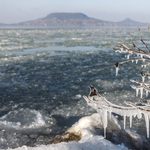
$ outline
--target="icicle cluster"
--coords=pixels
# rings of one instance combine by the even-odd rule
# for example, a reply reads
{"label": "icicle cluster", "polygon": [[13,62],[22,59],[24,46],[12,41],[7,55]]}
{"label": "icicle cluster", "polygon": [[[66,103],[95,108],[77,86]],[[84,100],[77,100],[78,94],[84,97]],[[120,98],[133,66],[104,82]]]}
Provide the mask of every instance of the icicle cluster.
{"label": "icicle cluster", "polygon": [[124,128],[125,130],[126,122],[126,117],[129,117],[130,123],[130,127],[132,127],[132,119],[133,115],[134,117],[136,116],[140,119],[142,117],[142,113],[144,115],[146,123],[147,135],[148,139],[149,137],[149,127],[150,109],[150,100],[147,101],[147,103],[143,103],[142,102],[143,106],[138,106],[134,104],[131,102],[125,102],[126,104],[130,106],[131,107],[125,107],[113,104],[112,103],[108,101],[97,92],[97,89],[92,86],[90,86],[90,93],[88,97],[84,96],[84,98],[87,102],[88,105],[93,107],[102,117],[103,124],[104,130],[104,137],[106,137],[107,120],[108,114],[109,113],[115,113],[124,117]]}
{"label": "icicle cluster", "polygon": [[[87,101],[88,105],[92,106],[100,115],[101,113],[104,129],[104,137],[106,137],[107,119],[108,111],[111,115],[112,112],[122,116],[124,117],[124,129],[126,125],[126,117],[129,117],[130,123],[130,129],[132,126],[132,119],[133,115],[134,117],[136,116],[140,119],[142,116],[143,113],[145,119],[147,132],[147,136],[149,139],[149,128],[150,108],[150,100],[147,100],[147,103],[142,103],[141,101],[142,106],[138,106],[134,104],[131,102],[125,102],[126,104],[130,106],[131,107],[124,107],[116,105],[113,104],[108,101],[97,92],[97,89],[92,86],[90,86],[90,93],[88,97],[84,96],[84,99]],[[138,29],[140,35],[140,39],[144,46],[146,47],[147,51],[147,52],[144,51],[139,48],[134,44],[130,35],[129,33],[132,43],[132,45],[136,50],[131,49],[123,43],[118,39],[117,39],[121,45],[116,47],[119,47],[120,50],[114,48],[115,52],[123,53],[127,53],[127,55],[125,55],[127,58],[127,60],[120,62],[116,62],[114,65],[116,69],[116,76],[118,75],[119,65],[130,61],[134,62],[135,60],[136,64],[137,64],[139,60],[143,60],[141,61],[145,62],[145,60],[150,60],[150,51],[147,46],[142,39],[141,32],[140,34],[140,29]],[[149,75],[142,72],[141,71],[142,81],[138,80],[129,80],[132,82],[139,84],[139,86],[137,86],[131,85],[132,88],[136,90],[136,96],[138,96],[140,90],[140,95],[142,99],[143,96],[143,90],[147,91],[146,92],[146,96],[148,96],[148,94],[150,91],[150,82],[145,82],[145,78],[146,76],[149,80],[150,79],[150,75]],[[141,57],[139,58],[130,59],[130,56],[134,56],[136,55]],[[150,65],[150,63],[146,63],[148,64],[142,64],[141,66],[146,68],[147,65]],[[150,28],[148,25],[148,29],[150,30]]]}

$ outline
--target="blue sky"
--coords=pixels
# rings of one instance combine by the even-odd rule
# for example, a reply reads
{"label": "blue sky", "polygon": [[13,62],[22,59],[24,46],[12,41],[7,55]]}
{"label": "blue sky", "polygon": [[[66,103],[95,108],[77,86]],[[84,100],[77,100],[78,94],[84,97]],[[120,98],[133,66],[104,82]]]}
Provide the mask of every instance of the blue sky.
{"label": "blue sky", "polygon": [[150,24],[150,0],[0,0],[0,23],[15,23],[24,21],[33,20],[44,17],[51,13],[58,12],[80,12],[85,14],[90,17],[92,17],[98,19],[112,21],[121,21],[127,18],[127,17],[132,19],[136,21],[145,22],[149,22]]}

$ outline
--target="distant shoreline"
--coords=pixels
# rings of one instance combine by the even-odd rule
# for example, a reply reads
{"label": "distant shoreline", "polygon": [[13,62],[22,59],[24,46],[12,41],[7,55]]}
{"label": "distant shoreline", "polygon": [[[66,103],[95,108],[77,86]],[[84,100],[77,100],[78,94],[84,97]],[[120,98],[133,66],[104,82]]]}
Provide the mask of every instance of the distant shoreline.
{"label": "distant shoreline", "polygon": [[[105,28],[112,29],[110,28],[123,29],[128,29],[126,28],[130,29],[134,28],[132,29],[137,29],[139,26],[0,26],[0,30],[5,29],[99,29],[103,28],[107,29]],[[141,29],[142,28],[148,28],[145,26],[140,26]]]}

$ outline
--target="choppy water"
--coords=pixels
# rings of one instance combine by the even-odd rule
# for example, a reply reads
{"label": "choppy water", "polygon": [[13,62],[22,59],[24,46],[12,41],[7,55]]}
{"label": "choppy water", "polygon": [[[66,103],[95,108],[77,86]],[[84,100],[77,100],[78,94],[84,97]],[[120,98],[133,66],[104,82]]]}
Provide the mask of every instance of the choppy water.
{"label": "choppy water", "polygon": [[[143,99],[135,97],[135,91],[130,88],[130,83],[129,79],[140,79],[140,72],[143,71],[148,72],[149,68],[141,68],[140,63],[137,65],[130,63],[124,64],[120,67],[119,74],[116,78],[113,63],[126,59],[122,54],[116,53],[112,50],[118,43],[115,38],[116,36],[130,47],[131,42],[127,33],[130,33],[136,45],[143,47],[140,40],[138,31],[136,27],[124,28],[111,27],[107,28],[102,27],[96,28],[85,28],[1,28],[0,31],[0,110],[0,148],[15,148],[24,145],[33,146],[46,143],[52,139],[55,136],[62,133],[80,118],[87,115],[90,115],[96,111],[88,106],[82,96],[84,95],[88,95],[89,91],[88,86],[92,84],[98,89],[99,93],[106,97],[110,101],[119,105],[123,105],[125,100],[134,102],[138,102]],[[145,123],[143,118],[139,121],[135,117],[133,127],[137,132],[146,136]],[[142,27],[141,32],[145,43],[149,44],[149,36],[148,29]],[[118,118],[122,121],[121,117]]]}

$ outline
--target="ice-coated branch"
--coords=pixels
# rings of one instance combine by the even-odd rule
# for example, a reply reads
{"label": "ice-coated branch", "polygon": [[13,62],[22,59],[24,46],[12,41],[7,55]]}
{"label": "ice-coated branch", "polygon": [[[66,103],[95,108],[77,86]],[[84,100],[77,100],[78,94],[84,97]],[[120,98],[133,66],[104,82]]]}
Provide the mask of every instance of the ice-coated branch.
{"label": "ice-coated branch", "polygon": [[148,24],[148,21],[147,23],[147,27],[150,31],[150,28]]}
{"label": "ice-coated branch", "polygon": [[[126,117],[129,117],[130,123],[130,127],[132,127],[132,119],[133,115],[134,117],[136,116],[140,119],[142,116],[143,113],[145,119],[147,132],[147,137],[149,137],[149,128],[150,108],[150,100],[147,100],[147,103],[141,102],[141,104],[140,106],[135,104],[134,103],[125,101],[125,104],[129,106],[127,107],[116,105],[110,102],[103,97],[98,93],[97,89],[92,86],[90,86],[90,93],[88,97],[84,96],[83,96],[85,100],[86,100],[88,105],[92,107],[101,115],[103,123],[104,131],[104,137],[106,137],[107,119],[107,113],[114,113],[120,115],[124,117],[124,127],[125,129],[126,121]],[[144,42],[141,35],[140,30],[141,29],[138,29],[141,41],[146,48],[148,52],[146,52],[135,45],[130,34],[129,34],[132,44],[132,45],[136,50],[131,49],[117,38],[116,38],[120,44],[119,46],[115,46],[120,49],[115,49],[114,48],[115,52],[124,53],[128,53],[125,55],[127,58],[128,59],[120,62],[116,62],[114,65],[116,69],[116,76],[118,75],[119,65],[124,63],[132,61],[133,63],[135,60],[136,64],[137,64],[139,60],[142,60],[144,63],[147,59],[148,62],[150,59],[150,51],[147,46]],[[146,96],[148,96],[148,94],[150,91],[150,82],[144,82],[145,78],[146,77],[150,78],[150,75],[149,75],[142,72],[141,71],[142,81],[138,80],[134,80],[130,79],[131,82],[133,82],[140,85],[137,86],[133,85],[131,85],[132,88],[136,90],[136,96],[138,96],[138,92],[140,91],[141,95],[141,99],[143,96],[143,90],[147,91],[146,92]],[[134,56],[136,55],[141,57],[139,58],[129,58],[130,56]],[[144,64],[140,65],[143,67],[147,67],[145,66],[150,65],[150,63],[146,63],[148,64]],[[150,30],[150,28],[148,25],[148,29]]]}
{"label": "ice-coated branch", "polygon": [[140,37],[140,39],[143,44],[146,48],[148,52],[149,54],[150,52],[150,51],[146,44],[145,43],[142,39],[141,32],[140,33],[140,28],[138,28],[139,33]]}
{"label": "ice-coated branch", "polygon": [[[114,64],[116,69],[116,76],[118,75],[119,65],[120,64],[122,64],[130,61],[134,62],[135,60],[136,64],[137,64],[139,60],[143,60],[141,61],[145,62],[145,60],[150,60],[150,51],[147,46],[142,39],[141,32],[140,33],[140,28],[138,28],[139,33],[140,37],[140,41],[141,40],[143,44],[146,48],[148,52],[147,53],[143,50],[142,50],[135,45],[130,34],[129,33],[130,40],[131,38],[132,45],[135,49],[136,47],[136,50],[134,50],[130,48],[122,42],[116,37],[116,38],[121,45],[120,46],[116,46],[120,49],[115,49],[114,48],[115,52],[126,53],[128,54],[124,56],[128,57],[127,58],[127,60],[119,62],[118,62]],[[135,58],[129,59],[130,56],[134,56],[133,55],[141,56],[141,58]],[[141,66],[146,68],[147,65],[150,65],[150,63],[146,63],[148,64],[141,64]]]}
{"label": "ice-coated branch", "polygon": [[135,45],[132,39],[132,38],[128,32],[130,38],[132,42],[132,46],[137,49],[138,53],[139,52],[145,53],[146,52],[142,50]]}
{"label": "ice-coated branch", "polygon": [[[144,114],[146,123],[147,133],[147,137],[149,137],[149,124],[150,110],[149,103],[144,104],[144,106],[138,106],[134,104],[131,102],[125,102],[126,104],[130,106],[131,107],[127,107],[116,105],[110,102],[103,97],[99,94],[96,88],[91,85],[90,88],[90,93],[88,97],[84,96],[83,96],[85,100],[86,100],[88,105],[93,107],[102,117],[104,130],[104,137],[106,137],[107,119],[107,113],[114,113],[120,115],[124,117],[124,127],[125,129],[126,117],[130,117],[130,121],[132,121],[132,117],[134,116],[138,116],[136,117],[140,118],[142,117],[142,114]],[[129,123],[132,124],[132,122]]]}

